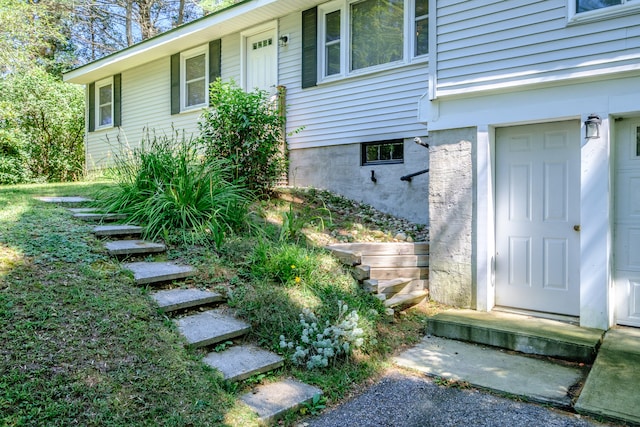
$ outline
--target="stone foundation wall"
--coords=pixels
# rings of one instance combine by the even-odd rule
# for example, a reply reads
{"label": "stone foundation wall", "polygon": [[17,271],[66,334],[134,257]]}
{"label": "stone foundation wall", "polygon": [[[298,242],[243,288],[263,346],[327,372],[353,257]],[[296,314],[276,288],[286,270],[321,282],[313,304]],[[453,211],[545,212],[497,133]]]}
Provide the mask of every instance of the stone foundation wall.
{"label": "stone foundation wall", "polygon": [[[291,150],[289,154],[290,161],[289,178],[289,185],[303,187],[310,186],[332,191],[353,200],[366,203],[381,211],[422,224],[429,224],[428,192],[429,184],[429,173],[414,177],[411,182],[400,181],[401,176],[429,168],[429,150],[413,142],[413,139],[406,139],[404,146],[404,163],[361,166],[360,144],[349,144],[325,147]],[[372,170],[375,174],[376,182],[371,181]]]}
{"label": "stone foundation wall", "polygon": [[477,128],[464,128],[451,130],[430,132],[428,140],[431,145],[430,154],[430,177],[429,200],[430,234],[430,269],[429,276],[430,298],[441,303],[461,307],[473,307],[475,298],[472,273],[472,233],[474,196],[473,173],[473,147],[476,142]]}

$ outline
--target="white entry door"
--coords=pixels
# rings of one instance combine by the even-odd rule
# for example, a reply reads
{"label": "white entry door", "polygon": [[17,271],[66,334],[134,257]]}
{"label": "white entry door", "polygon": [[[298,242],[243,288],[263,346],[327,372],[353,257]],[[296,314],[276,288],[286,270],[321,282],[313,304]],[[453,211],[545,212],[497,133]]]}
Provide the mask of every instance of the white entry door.
{"label": "white entry door", "polygon": [[580,122],[572,121],[500,128],[496,132],[496,255],[495,261],[496,305],[521,309],[575,316],[580,314],[579,288],[580,148]]}
{"label": "white entry door", "polygon": [[616,163],[615,200],[615,222],[614,273],[617,323],[627,325],[640,327],[640,119],[625,119],[616,123],[617,130],[615,148]]}
{"label": "white entry door", "polygon": [[267,91],[272,94],[275,94],[277,81],[277,47],[276,33],[274,29],[270,29],[246,38],[246,43],[245,50],[246,54],[245,79],[245,90],[250,91],[256,88]]}

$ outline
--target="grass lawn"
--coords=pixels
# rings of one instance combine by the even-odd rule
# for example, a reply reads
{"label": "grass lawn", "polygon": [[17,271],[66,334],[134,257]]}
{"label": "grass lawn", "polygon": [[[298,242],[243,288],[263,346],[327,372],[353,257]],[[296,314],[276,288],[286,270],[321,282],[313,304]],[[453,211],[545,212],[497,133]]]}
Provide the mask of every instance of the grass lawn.
{"label": "grass lawn", "polygon": [[[202,362],[202,350],[188,350],[172,321],[157,310],[148,295],[149,289],[135,285],[131,275],[121,269],[117,261],[107,255],[102,243],[90,233],[91,225],[73,219],[65,208],[35,200],[34,196],[94,195],[108,184],[104,182],[0,187],[0,393],[0,425],[85,426],[165,425],[170,426],[251,425],[256,420],[236,402],[239,395],[258,382],[289,376],[323,388],[329,405],[340,401],[360,385],[376,377],[387,365],[391,353],[418,340],[430,307],[414,310],[390,324],[375,314],[381,303],[359,292],[353,282],[329,256],[313,247],[307,238],[290,239],[288,245],[276,247],[308,260],[309,273],[298,287],[274,279],[274,267],[259,269],[253,268],[275,245],[264,246],[264,237],[234,236],[218,250],[204,246],[171,245],[164,258],[183,261],[199,268],[190,285],[223,291],[229,296],[229,307],[254,325],[250,339],[268,349],[277,351],[280,334],[290,337],[296,332],[296,318],[302,308],[309,307],[322,314],[339,299],[364,312],[373,312],[364,321],[371,340],[351,358],[322,369],[309,371],[289,363],[276,373],[247,380],[240,384],[228,384]],[[257,210],[263,218],[299,219],[299,228],[288,227],[299,238],[308,227],[311,235],[324,235],[325,241],[354,220],[322,208],[323,219],[308,209],[313,203],[291,203],[280,201],[262,203]],[[292,424],[304,414],[297,413],[285,418],[284,424]],[[278,228],[264,223],[268,234],[278,235]],[[364,234],[369,226],[358,226],[358,233]],[[304,212],[308,221],[300,220]]]}

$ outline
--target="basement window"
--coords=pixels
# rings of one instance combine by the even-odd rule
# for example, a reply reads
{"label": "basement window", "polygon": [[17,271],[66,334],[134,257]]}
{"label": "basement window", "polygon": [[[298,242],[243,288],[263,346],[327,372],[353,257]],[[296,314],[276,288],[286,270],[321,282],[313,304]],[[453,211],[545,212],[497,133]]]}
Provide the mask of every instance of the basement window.
{"label": "basement window", "polygon": [[404,143],[402,139],[390,140],[361,143],[361,165],[390,164],[404,163]]}

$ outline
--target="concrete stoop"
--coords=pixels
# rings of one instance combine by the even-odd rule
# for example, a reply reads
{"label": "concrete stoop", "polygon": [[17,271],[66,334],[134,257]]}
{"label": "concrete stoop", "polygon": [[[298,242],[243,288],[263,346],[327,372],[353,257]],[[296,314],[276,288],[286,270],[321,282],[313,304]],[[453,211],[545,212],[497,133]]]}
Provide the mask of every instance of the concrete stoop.
{"label": "concrete stoop", "polygon": [[429,251],[429,244],[424,242],[410,243],[389,243],[376,242],[372,243],[347,243],[330,245],[325,247],[345,265],[351,267],[353,277],[360,282],[365,290],[375,295],[382,300],[388,309],[404,310],[420,303],[428,297]]}
{"label": "concrete stoop", "polygon": [[127,270],[133,272],[136,283],[141,285],[164,282],[174,280],[182,279],[195,275],[195,269],[190,266],[177,264],[172,262],[135,262],[133,263],[123,263],[122,267]]}
{"label": "concrete stoop", "polygon": [[158,243],[141,240],[119,240],[115,241],[110,241],[105,243],[105,246],[110,255],[117,256],[136,255],[140,255],[163,252],[166,250],[166,246],[162,243]]}
{"label": "concrete stoop", "polygon": [[169,312],[184,309],[197,307],[214,303],[221,302],[225,300],[224,296],[215,292],[189,288],[187,289],[174,289],[157,291],[152,293],[151,295],[158,305],[161,310],[165,312]]}
{"label": "concrete stoop", "polygon": [[500,312],[480,312],[472,310],[451,310],[435,315],[428,320],[427,333],[435,336],[481,344],[517,351],[523,353],[541,355],[578,362],[591,363],[595,358],[603,336],[603,331],[596,329],[584,328],[558,321]]}
{"label": "concrete stoop", "polygon": [[125,224],[119,225],[102,225],[93,227],[93,232],[96,236],[105,237],[114,237],[139,235],[143,232],[144,228],[139,226]]}
{"label": "concrete stoop", "polygon": [[241,397],[241,400],[255,412],[263,423],[270,423],[290,410],[294,410],[313,400],[315,396],[322,395],[322,391],[318,388],[291,379],[287,379],[283,381],[261,385],[251,392],[247,393]]}
{"label": "concrete stoop", "polygon": [[279,355],[252,345],[235,345],[220,352],[210,352],[203,360],[204,363],[218,370],[222,373],[225,380],[232,381],[240,381],[255,375],[267,372],[278,368],[283,365],[283,359]]}
{"label": "concrete stoop", "polygon": [[226,315],[218,310],[209,310],[198,314],[183,317],[176,320],[176,323],[180,332],[186,339],[189,345],[193,347],[203,347],[229,340],[244,335],[250,331],[250,325],[234,317]]}

